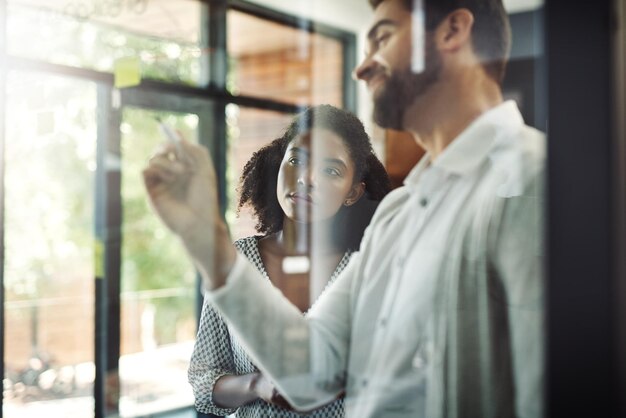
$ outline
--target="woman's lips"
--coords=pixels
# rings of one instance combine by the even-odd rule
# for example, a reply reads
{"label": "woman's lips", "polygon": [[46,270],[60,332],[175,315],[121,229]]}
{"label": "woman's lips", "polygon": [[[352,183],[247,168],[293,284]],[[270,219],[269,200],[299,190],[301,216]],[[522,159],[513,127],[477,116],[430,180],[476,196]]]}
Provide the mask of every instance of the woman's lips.
{"label": "woman's lips", "polygon": [[288,194],[288,198],[295,202],[304,202],[309,204],[313,204],[314,203],[312,198],[309,194],[303,193],[299,193],[295,192],[297,193],[292,193]]}

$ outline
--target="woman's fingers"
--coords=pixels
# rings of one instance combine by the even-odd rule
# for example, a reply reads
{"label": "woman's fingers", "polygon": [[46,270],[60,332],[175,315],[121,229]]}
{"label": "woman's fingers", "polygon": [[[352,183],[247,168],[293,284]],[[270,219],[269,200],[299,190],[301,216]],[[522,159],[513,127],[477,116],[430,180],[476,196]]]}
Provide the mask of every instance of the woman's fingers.
{"label": "woman's fingers", "polygon": [[178,162],[188,169],[190,172],[194,173],[198,170],[202,170],[209,173],[212,178],[215,178],[214,166],[212,160],[206,147],[191,142],[185,139],[182,139],[178,147],[170,143],[162,145],[153,156],[151,160],[158,157],[164,157],[168,160]]}
{"label": "woman's fingers", "polygon": [[176,183],[180,183],[182,179],[180,168],[176,167],[171,167],[161,162],[153,162],[143,170],[144,181],[149,192],[158,187],[160,192],[164,188],[170,187]]}
{"label": "woman's fingers", "polygon": [[278,391],[274,388],[272,395],[272,403],[285,409],[293,411],[294,410],[292,406],[288,403],[286,399],[278,393]]}
{"label": "woman's fingers", "polygon": [[205,170],[213,177],[215,177],[213,162],[206,147],[185,140],[181,140],[181,148],[188,159],[187,163],[192,171],[195,171],[199,169]]}
{"label": "woman's fingers", "polygon": [[159,154],[152,157],[149,162],[149,167],[152,167],[168,175],[173,176],[180,176],[185,174],[188,170],[185,164],[178,160],[174,159],[168,154]]}

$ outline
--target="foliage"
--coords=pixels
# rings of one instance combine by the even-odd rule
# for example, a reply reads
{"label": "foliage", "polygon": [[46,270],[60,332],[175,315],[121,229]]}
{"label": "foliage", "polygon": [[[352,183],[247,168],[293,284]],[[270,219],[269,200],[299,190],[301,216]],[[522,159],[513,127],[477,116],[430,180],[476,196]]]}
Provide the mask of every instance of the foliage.
{"label": "foliage", "polygon": [[150,301],[156,308],[158,334],[162,336],[162,342],[175,342],[177,319],[193,319],[194,311],[195,271],[177,239],[168,231],[152,212],[148,205],[140,174],[148,158],[162,139],[158,131],[157,124],[154,118],[157,116],[178,130],[187,138],[193,138],[193,129],[197,124],[197,116],[156,112],[142,109],[126,108],[123,115],[122,132],[122,194],[123,208],[122,287],[124,292],[133,292],[157,289],[184,289],[180,297],[166,297]]}
{"label": "foliage", "polygon": [[113,71],[115,60],[125,57],[138,57],[142,64],[142,77],[187,84],[198,84],[200,80],[202,50],[199,45],[178,39],[166,39],[129,32],[125,27],[112,25],[90,20],[83,20],[57,13],[10,3],[7,28],[7,47],[9,54],[20,56],[71,66],[107,72]]}
{"label": "foliage", "polygon": [[[58,296],[93,297],[95,235],[96,113],[106,109],[97,109],[95,84],[68,78],[21,73],[9,76],[7,92],[7,148],[6,187],[7,191],[5,285],[8,301],[28,299],[37,300]],[[160,343],[175,342],[177,324],[194,320],[195,272],[177,240],[168,232],[149,210],[141,180],[141,171],[151,153],[161,140],[154,117],[156,113],[138,109],[126,109],[123,116],[121,149],[123,225],[122,230],[122,303],[147,303],[156,306],[156,333]],[[111,71],[116,58],[136,55],[141,59],[143,77],[194,84],[199,78],[198,47],[194,45],[123,32],[120,28],[50,14],[10,4],[8,24],[8,47],[11,54],[80,67]],[[197,124],[197,116],[161,112],[160,117],[190,137]],[[155,296],[152,290],[163,290]]]}

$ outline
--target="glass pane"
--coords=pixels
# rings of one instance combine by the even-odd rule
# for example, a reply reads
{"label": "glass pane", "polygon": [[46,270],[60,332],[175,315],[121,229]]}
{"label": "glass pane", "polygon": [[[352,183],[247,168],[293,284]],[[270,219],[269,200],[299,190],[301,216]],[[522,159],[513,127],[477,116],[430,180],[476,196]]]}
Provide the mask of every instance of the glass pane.
{"label": "glass pane", "polygon": [[202,58],[206,51],[201,46],[200,24],[203,5],[195,0],[179,0],[175,2],[164,0],[103,1],[63,0],[8,0],[8,33],[7,44],[8,54],[61,64],[108,72],[113,71],[116,59],[130,57],[139,59],[143,77],[184,83],[197,84],[202,83]]}
{"label": "glass pane", "polygon": [[[321,104],[330,104],[341,107],[343,88],[343,48],[341,42],[335,39],[270,21],[234,10],[229,10],[227,16],[227,40],[229,59],[229,71],[227,87],[232,94],[250,95],[302,105]],[[259,43],[259,34],[262,34],[263,42]]]}
{"label": "glass pane", "polygon": [[7,85],[6,204],[5,311],[4,337],[6,341],[3,412],[6,417],[75,416],[93,417],[94,347],[94,271],[93,254],[95,145],[96,141],[96,84],[37,74],[10,73]]}
{"label": "glass pane", "polygon": [[245,165],[254,152],[282,135],[291,121],[293,115],[275,112],[242,107],[231,104],[226,107],[228,142],[227,194],[228,202],[226,218],[229,223],[233,240],[248,236],[255,235],[255,221],[249,208],[245,207],[238,211],[237,207],[238,201],[239,180]]}
{"label": "glass pane", "polygon": [[120,380],[121,385],[120,412],[123,417],[145,416],[157,412],[174,409],[193,404],[193,396],[187,380],[187,370],[196,330],[195,309],[196,305],[195,284],[195,271],[180,243],[155,216],[148,205],[140,172],[162,139],[155,118],[157,117],[182,133],[186,138],[195,140],[198,124],[198,115],[189,114],[156,112],[137,108],[126,108],[123,113],[122,132],[122,174],[123,230],[122,265]]}

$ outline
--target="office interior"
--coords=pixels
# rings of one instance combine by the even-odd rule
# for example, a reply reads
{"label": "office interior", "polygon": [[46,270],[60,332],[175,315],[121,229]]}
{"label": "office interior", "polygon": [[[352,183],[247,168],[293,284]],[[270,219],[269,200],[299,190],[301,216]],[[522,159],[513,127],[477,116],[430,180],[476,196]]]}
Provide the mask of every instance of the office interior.
{"label": "office interior", "polygon": [[[361,118],[396,188],[424,153],[407,134],[378,128],[371,119],[372,106],[365,87],[352,79],[352,70],[362,58],[371,9],[366,0],[0,0],[0,300],[3,391],[1,412],[3,417],[197,417],[186,372],[196,333],[202,298],[199,276],[180,245],[150,211],[139,173],[161,140],[157,117],[210,150],[216,166],[222,211],[234,239],[254,234],[254,219],[248,210],[237,211],[237,180],[250,154],[280,135],[295,114],[312,105],[327,103],[352,111]],[[626,417],[626,0],[583,2],[504,0],[513,29],[513,46],[503,89],[505,98],[516,101],[527,123],[548,134],[547,227],[545,240],[547,253],[546,416]]]}

